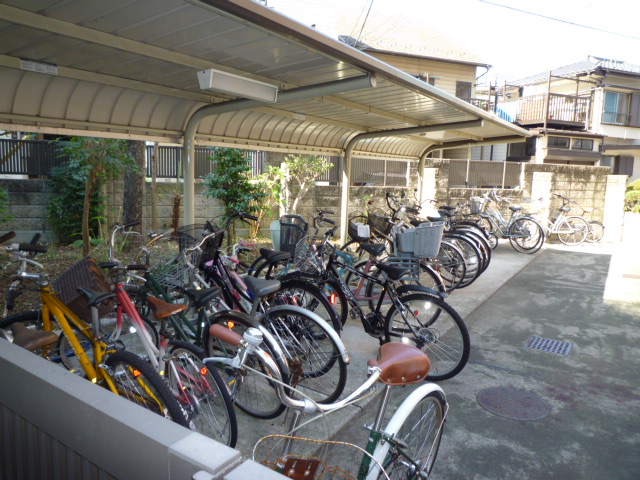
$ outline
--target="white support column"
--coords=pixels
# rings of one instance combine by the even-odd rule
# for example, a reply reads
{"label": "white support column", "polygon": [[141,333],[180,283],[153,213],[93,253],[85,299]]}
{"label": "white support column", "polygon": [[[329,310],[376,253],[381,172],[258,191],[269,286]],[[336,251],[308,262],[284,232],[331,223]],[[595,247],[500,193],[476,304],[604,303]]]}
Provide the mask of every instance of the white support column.
{"label": "white support column", "polygon": [[621,240],[624,221],[624,201],[627,179],[627,175],[607,175],[607,183],[605,197],[603,216],[603,223],[605,226],[605,231],[603,241],[612,242],[617,242]]}
{"label": "white support column", "polygon": [[539,209],[535,212],[531,212],[543,219],[547,219],[549,215],[553,174],[552,172],[534,172],[533,174],[531,190],[531,199],[539,205]]}

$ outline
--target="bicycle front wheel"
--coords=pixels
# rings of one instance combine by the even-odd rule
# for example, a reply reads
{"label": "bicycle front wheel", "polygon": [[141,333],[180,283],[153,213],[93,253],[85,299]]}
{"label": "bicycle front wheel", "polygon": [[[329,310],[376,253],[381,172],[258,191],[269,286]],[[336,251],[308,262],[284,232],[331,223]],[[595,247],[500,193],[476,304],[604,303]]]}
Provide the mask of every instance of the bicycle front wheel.
{"label": "bicycle front wheel", "polygon": [[373,457],[380,463],[391,480],[402,479],[427,478],[433,467],[437,456],[441,441],[446,412],[446,401],[442,392],[429,385],[425,385],[420,389],[416,390],[404,400],[389,422],[383,433],[392,440],[377,447]]}
{"label": "bicycle front wheel", "polygon": [[179,401],[187,412],[188,418],[196,431],[231,447],[235,446],[237,439],[237,422],[231,397],[226,386],[217,371],[206,367],[202,360],[205,356],[205,351],[190,343],[179,341],[172,341],[170,355],[165,367],[166,376],[173,391],[177,392]]}
{"label": "bicycle front wheel", "polygon": [[136,354],[122,350],[110,354],[106,361],[106,371],[115,385],[116,394],[181,425],[190,428],[190,424],[187,418],[185,410],[183,409],[165,381],[151,365]]}
{"label": "bicycle front wheel", "polygon": [[393,305],[388,312],[385,322],[385,341],[400,341],[411,344],[428,354],[431,364],[431,369],[426,379],[432,381],[446,380],[455,376],[463,369],[468,360],[470,352],[470,339],[467,327],[455,309],[438,297],[419,293],[415,293],[398,298],[400,309]]}
{"label": "bicycle front wheel", "polygon": [[317,403],[331,403],[338,399],[344,388],[346,381],[347,365],[341,354],[341,346],[335,332],[330,332],[331,326],[317,322],[317,316],[300,308],[284,305],[268,309],[263,324],[276,340],[284,352],[288,362],[291,375],[290,384]]}
{"label": "bicycle front wheel", "polygon": [[588,222],[581,217],[575,216],[571,216],[562,220],[558,226],[557,235],[558,233],[558,238],[564,245],[575,246],[583,243],[586,239],[590,230]]}
{"label": "bicycle front wheel", "polygon": [[[245,361],[245,365],[250,368],[236,368],[221,364],[214,365],[219,370],[224,382],[231,393],[235,405],[247,414],[260,419],[274,419],[284,412],[285,407],[280,401],[276,392],[276,385],[271,377],[271,372],[263,363],[259,356],[250,354]],[[249,328],[257,326],[251,319],[244,315],[221,312],[210,317],[210,324],[219,324],[241,335]],[[219,357],[234,358],[236,354],[236,347],[218,338],[210,336],[208,328],[204,330],[203,344],[209,357]],[[269,347],[269,342],[265,336],[262,348],[270,353],[274,350]]]}

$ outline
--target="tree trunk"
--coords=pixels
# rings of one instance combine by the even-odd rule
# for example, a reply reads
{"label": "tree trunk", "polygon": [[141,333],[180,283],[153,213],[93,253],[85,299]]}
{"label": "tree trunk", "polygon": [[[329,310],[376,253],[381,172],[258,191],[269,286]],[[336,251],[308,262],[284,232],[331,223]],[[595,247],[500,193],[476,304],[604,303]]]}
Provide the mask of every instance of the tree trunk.
{"label": "tree trunk", "polygon": [[82,229],[83,251],[84,256],[89,255],[91,248],[90,240],[89,225],[91,206],[91,199],[93,191],[93,185],[95,184],[96,178],[95,169],[91,169],[85,188],[84,204],[82,220]]}
{"label": "tree trunk", "polygon": [[[123,215],[122,224],[128,224],[134,222],[142,222],[144,192],[146,172],[145,167],[145,141],[129,141],[128,143],[129,152],[134,159],[137,168],[128,168],[124,175]],[[140,233],[142,230],[142,224],[132,228]]]}

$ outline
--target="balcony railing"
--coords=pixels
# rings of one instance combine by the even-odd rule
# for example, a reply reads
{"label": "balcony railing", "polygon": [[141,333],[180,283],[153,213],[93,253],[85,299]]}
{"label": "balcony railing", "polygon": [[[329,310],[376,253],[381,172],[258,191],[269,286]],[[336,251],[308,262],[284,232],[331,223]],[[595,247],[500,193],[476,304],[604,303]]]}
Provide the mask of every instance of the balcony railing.
{"label": "balcony railing", "polygon": [[542,122],[546,118],[555,122],[578,123],[586,123],[590,104],[590,98],[586,96],[582,96],[555,94],[549,94],[548,115],[545,111],[546,103],[546,94],[528,96],[516,100],[503,102],[498,104],[496,113],[502,118],[511,122],[525,123]]}

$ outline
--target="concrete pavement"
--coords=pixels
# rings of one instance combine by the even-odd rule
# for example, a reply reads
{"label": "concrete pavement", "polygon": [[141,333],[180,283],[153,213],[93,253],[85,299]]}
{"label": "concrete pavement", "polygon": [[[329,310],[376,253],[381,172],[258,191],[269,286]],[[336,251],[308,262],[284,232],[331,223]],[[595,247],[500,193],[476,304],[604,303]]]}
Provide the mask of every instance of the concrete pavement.
{"label": "concrete pavement", "polygon": [[[558,244],[546,245],[542,251],[532,256],[517,253],[506,243],[501,243],[488,270],[470,287],[454,292],[448,299],[462,315],[470,330],[472,346],[470,361],[463,371],[453,379],[441,382],[450,404],[449,417],[432,479],[597,479],[640,479],[640,366],[638,361],[640,350],[640,220],[636,217],[626,223],[624,241],[616,244],[585,245],[571,248]],[[478,394],[486,394],[493,387],[511,387],[527,394],[550,410],[538,420],[516,420],[509,407],[505,415],[496,415],[479,403]],[[343,339],[352,356],[346,392],[350,392],[364,377],[366,359],[376,354],[377,341],[364,334],[360,325],[353,321],[344,331]],[[361,426],[370,422],[376,408],[349,407],[331,420],[330,431],[337,431],[336,439],[364,445],[368,434]],[[249,457],[252,444],[263,432],[284,433],[287,424],[280,419],[266,423],[243,418],[239,449]],[[566,356],[525,347],[532,336],[570,343],[572,348]],[[536,405],[517,404],[514,412],[526,414]],[[410,391],[406,386],[393,396],[397,405]]]}

